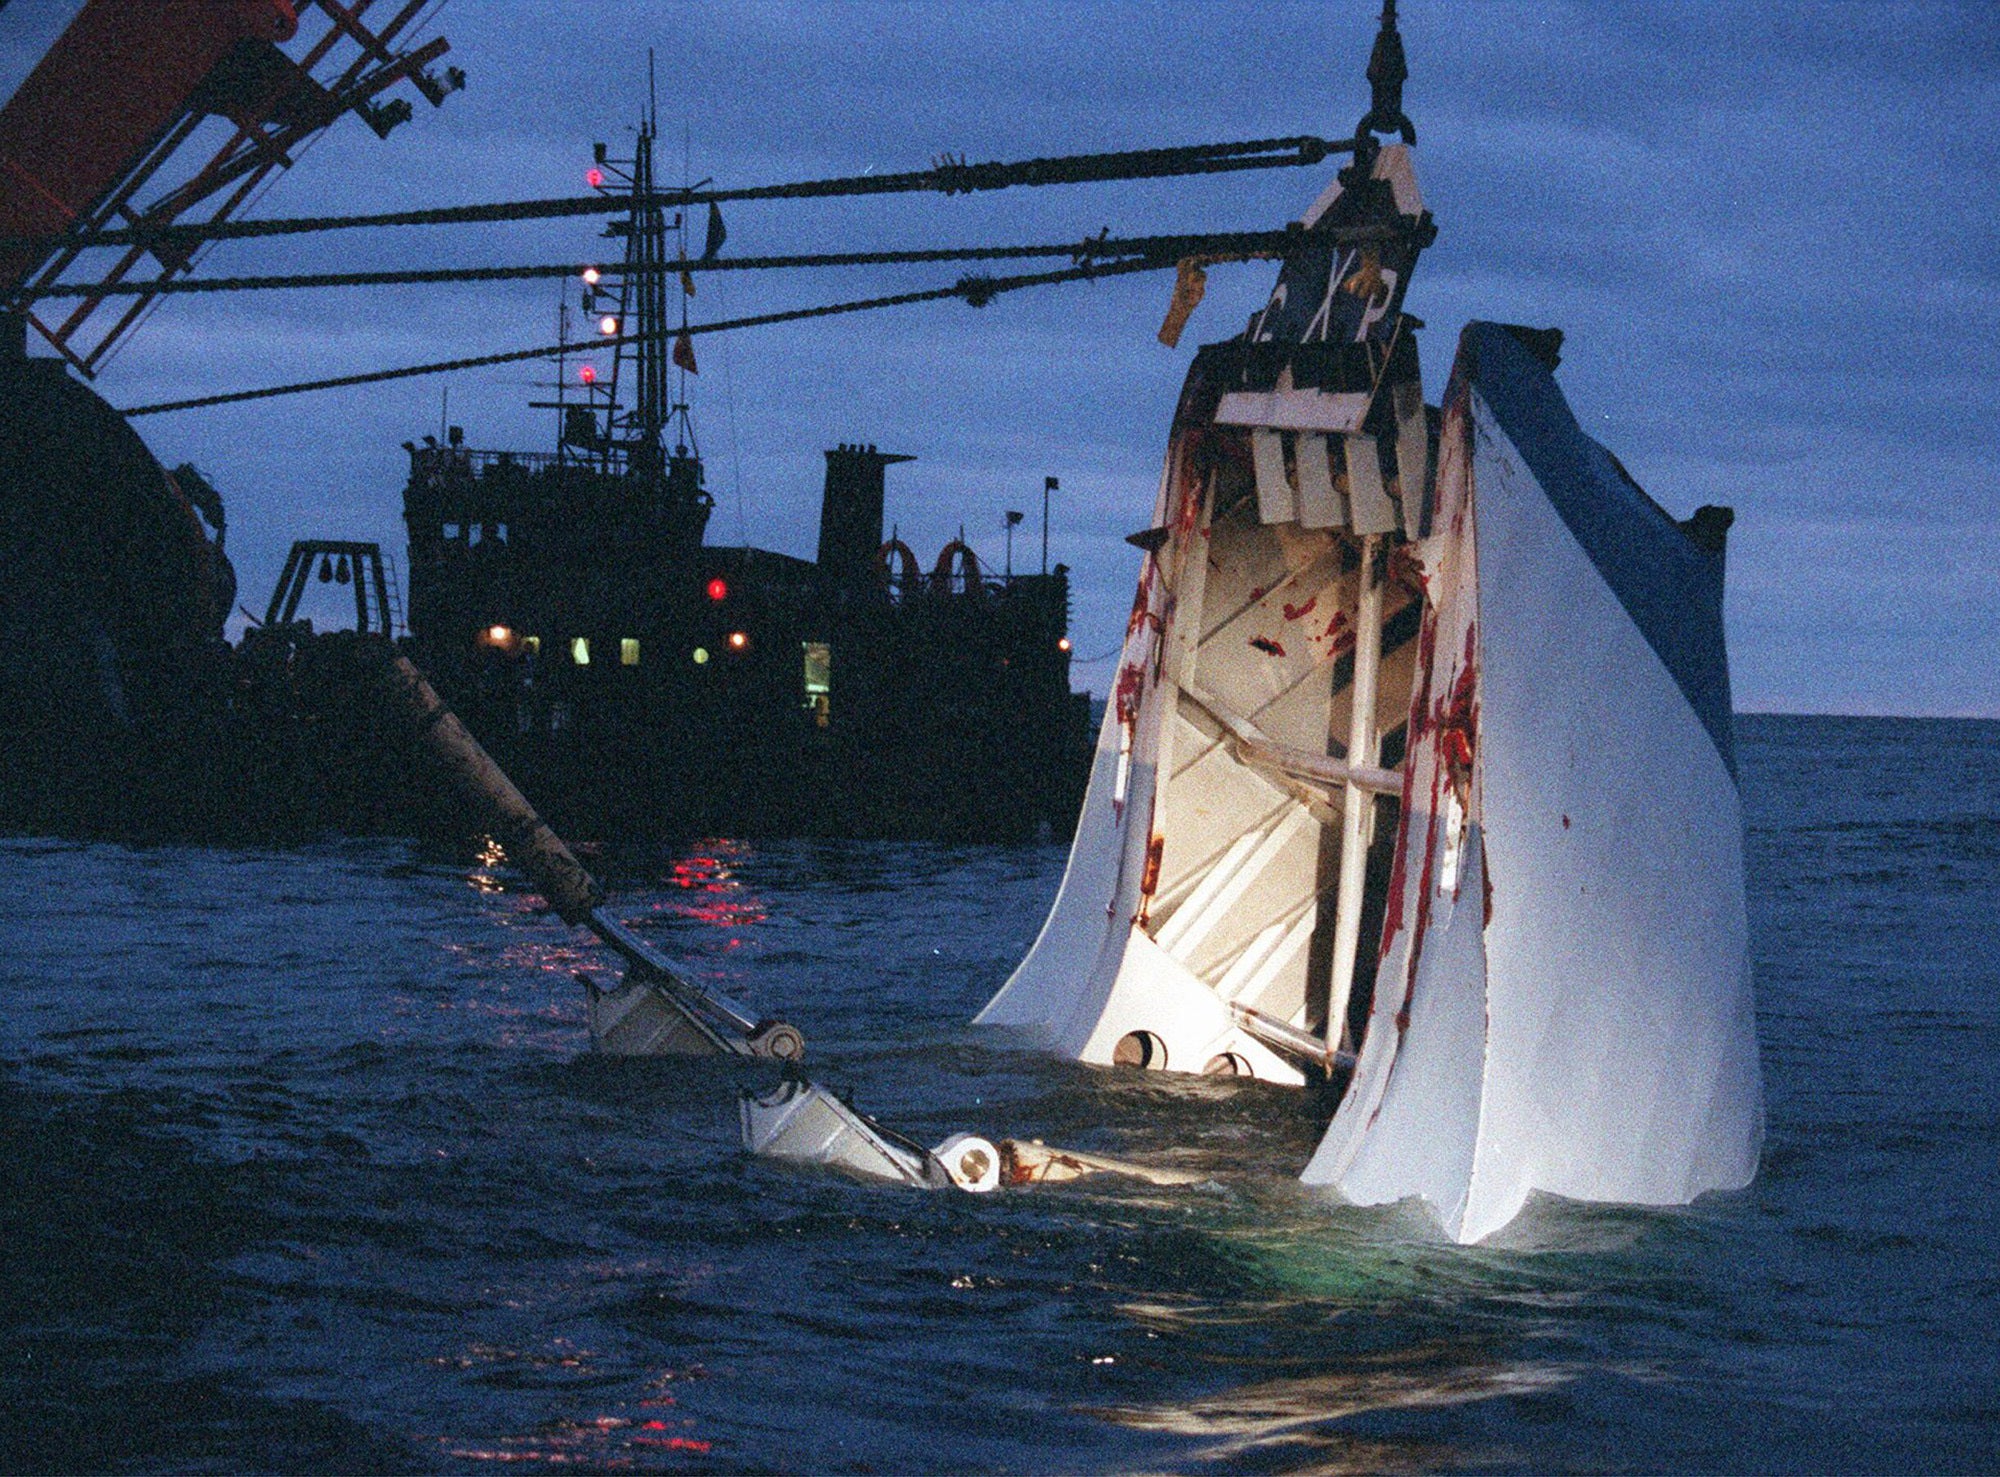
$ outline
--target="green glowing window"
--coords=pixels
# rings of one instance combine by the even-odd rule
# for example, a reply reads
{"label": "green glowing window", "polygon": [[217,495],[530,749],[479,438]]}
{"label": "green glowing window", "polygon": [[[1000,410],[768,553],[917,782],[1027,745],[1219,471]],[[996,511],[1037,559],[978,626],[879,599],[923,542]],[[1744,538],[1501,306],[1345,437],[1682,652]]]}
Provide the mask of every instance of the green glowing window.
{"label": "green glowing window", "polygon": [[830,693],[830,677],[831,655],[830,647],[827,643],[807,641],[802,643],[804,692],[809,706],[813,698]]}
{"label": "green glowing window", "polygon": [[831,662],[830,644],[822,642],[807,641],[802,643],[804,700],[804,706],[813,712],[817,724],[822,727],[827,726],[830,714]]}

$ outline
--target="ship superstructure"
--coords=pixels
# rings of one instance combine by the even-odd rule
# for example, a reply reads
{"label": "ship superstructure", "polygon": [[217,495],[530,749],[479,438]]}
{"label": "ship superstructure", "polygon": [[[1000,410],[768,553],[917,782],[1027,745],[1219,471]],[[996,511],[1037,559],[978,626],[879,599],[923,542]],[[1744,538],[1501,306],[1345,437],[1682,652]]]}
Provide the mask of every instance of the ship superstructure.
{"label": "ship superstructure", "polygon": [[556,446],[545,453],[474,449],[457,429],[407,445],[410,625],[419,660],[499,760],[565,825],[587,829],[1009,837],[1068,831],[1080,802],[1087,761],[1087,701],[1068,692],[1067,570],[991,578],[962,539],[948,543],[929,570],[883,527],[887,468],[913,458],[858,444],[828,449],[817,559],[703,542],[712,504],[685,394],[693,347],[667,307],[686,248],[684,215],[663,208],[653,182],[654,125],[646,119],[629,160],[597,150],[592,184],[629,195],[629,210],[607,233],[624,241],[624,261],[583,274],[583,326],[612,342],[610,372],[558,373]]}

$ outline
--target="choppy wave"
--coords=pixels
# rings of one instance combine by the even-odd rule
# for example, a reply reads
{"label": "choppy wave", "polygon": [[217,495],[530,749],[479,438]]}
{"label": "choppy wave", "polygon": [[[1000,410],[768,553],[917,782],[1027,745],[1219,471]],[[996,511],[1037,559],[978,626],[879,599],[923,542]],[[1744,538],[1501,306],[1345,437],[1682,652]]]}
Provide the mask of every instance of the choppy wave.
{"label": "choppy wave", "polygon": [[1756,1185],[1670,1213],[1539,1202],[1493,1245],[1451,1248],[1416,1207],[1342,1208],[1295,1183],[1330,1105],[1271,1085],[1101,1071],[1014,1054],[965,1024],[1030,942],[1061,872],[1060,850],[732,841],[598,858],[634,924],[704,977],[807,1028],[818,1073],[919,1139],[966,1127],[1162,1161],[1204,1176],[1186,1190],[1087,1183],[979,1198],[902,1192],[745,1160],[736,1150],[735,1091],[756,1077],[727,1064],[590,1059],[574,972],[612,963],[544,912],[503,867],[378,841],[233,851],[0,841],[0,999],[0,1465],[10,1469],[422,1469],[1263,1471],[1973,1469],[2000,1465],[2000,1291],[1991,1187],[2000,1136],[2000,725],[1756,719],[1741,728],[1771,1138]]}

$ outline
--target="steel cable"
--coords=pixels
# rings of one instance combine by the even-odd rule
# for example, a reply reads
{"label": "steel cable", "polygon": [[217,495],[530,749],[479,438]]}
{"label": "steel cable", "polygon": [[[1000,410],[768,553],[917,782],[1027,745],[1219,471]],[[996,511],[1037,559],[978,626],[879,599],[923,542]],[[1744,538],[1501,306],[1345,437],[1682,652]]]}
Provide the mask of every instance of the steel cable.
{"label": "steel cable", "polygon": [[[1103,236],[1070,243],[890,250],[674,260],[636,267],[602,263],[530,264],[496,267],[457,267],[268,275],[109,284],[62,282],[22,295],[35,298],[136,295],[528,280],[576,277],[592,267],[607,275],[676,275],[682,272],[766,270],[1013,259],[1066,256],[1085,266],[1105,259],[1139,257],[1164,265],[1188,256],[1278,254],[1309,239],[1297,229],[1284,231],[1182,234],[1115,238]],[[1397,233],[1384,227],[1312,234],[1311,241],[1344,244],[1390,239]]]}
{"label": "steel cable", "polygon": [[892,174],[854,176],[753,187],[658,190],[642,197],[630,192],[341,216],[298,217],[120,228],[78,237],[0,237],[0,247],[68,245],[82,247],[146,245],[170,241],[241,239],[356,228],[534,220],[627,212],[636,207],[680,207],[737,201],[826,198],[926,191],[950,194],[1061,184],[1092,183],[1316,164],[1332,153],[1351,152],[1355,141],[1299,137],[978,164],[946,158],[928,170]]}
{"label": "steel cable", "polygon": [[[649,339],[656,342],[684,333],[714,333],[957,297],[979,307],[997,295],[1029,287],[1163,269],[1175,263],[1142,259],[1000,278],[966,277],[951,286],[750,316],[640,335],[612,335],[591,342],[594,348],[635,345]],[[496,365],[577,352],[582,345],[567,343],[477,356],[124,408],[122,415],[135,417]]]}

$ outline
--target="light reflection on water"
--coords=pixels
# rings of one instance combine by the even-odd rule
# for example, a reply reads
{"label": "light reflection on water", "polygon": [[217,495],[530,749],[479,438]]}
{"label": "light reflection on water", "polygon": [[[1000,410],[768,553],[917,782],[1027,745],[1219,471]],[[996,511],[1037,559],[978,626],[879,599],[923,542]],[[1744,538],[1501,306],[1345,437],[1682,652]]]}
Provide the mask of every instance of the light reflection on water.
{"label": "light reflection on water", "polygon": [[[697,975],[806,1029],[815,1073],[926,1143],[965,1128],[1154,1161],[1204,1176],[1179,1191],[1100,1180],[987,1197],[925,1196],[743,1159],[733,1096],[760,1075],[737,1064],[591,1060],[575,973],[615,963],[548,914],[497,859],[351,841],[285,851],[148,849],[0,840],[0,980],[0,1231],[0,1466],[888,1470],[1963,1469],[2000,1465],[1991,1166],[2000,1151],[2000,998],[1984,960],[2000,956],[2000,732],[1769,724],[1744,732],[1772,1146],[1756,1187],[1673,1212],[1538,1203],[1488,1246],[1452,1248],[1417,1207],[1343,1208],[1295,1183],[1331,1105],[1269,1084],[1104,1071],[1017,1054],[965,1024],[1030,942],[1061,871],[1060,850],[735,842],[593,856],[624,916]],[[1937,949],[1909,948],[1913,918],[1942,930]],[[1886,1039],[1921,1075],[1881,1070]]]}

